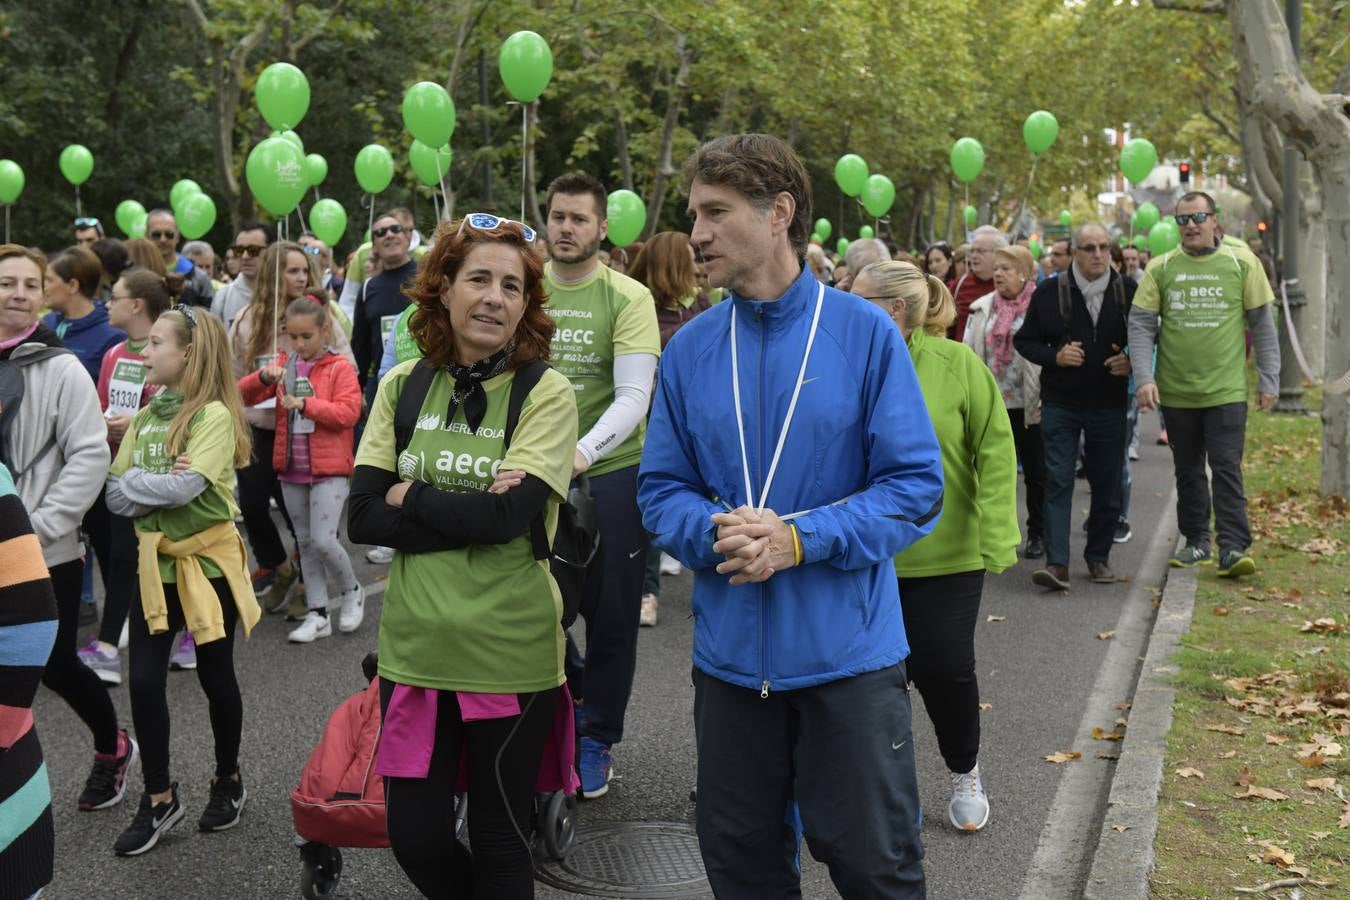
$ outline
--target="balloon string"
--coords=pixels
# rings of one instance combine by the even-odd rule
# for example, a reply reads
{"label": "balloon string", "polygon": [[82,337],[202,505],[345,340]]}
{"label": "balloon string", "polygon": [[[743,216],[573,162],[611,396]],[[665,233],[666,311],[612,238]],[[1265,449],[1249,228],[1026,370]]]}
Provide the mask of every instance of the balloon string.
{"label": "balloon string", "polygon": [[520,222],[525,221],[525,199],[527,184],[527,176],[528,156],[527,152],[528,130],[528,105],[522,102],[522,182],[520,208]]}
{"label": "balloon string", "polygon": [[369,209],[368,232],[373,230],[374,199],[373,194],[368,195],[369,201]]}
{"label": "balloon string", "polygon": [[318,191],[317,186],[313,186],[312,188],[314,195],[316,203],[322,198]]}
{"label": "balloon string", "polygon": [[1039,157],[1033,154],[1033,163],[1030,172],[1027,186],[1021,201],[1015,221],[1013,223],[1012,230],[1017,231],[1020,227],[1020,223],[1025,212],[1028,197],[1029,197],[1033,183]]}
{"label": "balloon string", "polygon": [[301,232],[308,230],[308,228],[303,217],[303,213],[301,205],[297,201],[296,210],[297,218],[299,221]]}
{"label": "balloon string", "polygon": [[[281,285],[281,272],[284,262],[284,256],[281,252],[282,247],[278,246],[274,267],[275,271],[274,293],[273,298],[274,324],[272,332],[273,342],[272,364],[274,364],[278,355],[279,329],[279,308]],[[286,220],[284,217],[279,224],[280,228],[279,239],[285,241]]]}
{"label": "balloon string", "polygon": [[5,243],[10,243],[10,204],[5,204]]}
{"label": "balloon string", "polygon": [[79,185],[75,185],[75,197],[76,217],[82,217],[82,212]]}
{"label": "balloon string", "polygon": [[[440,187],[441,195],[441,199],[443,202],[444,214],[448,216],[449,205],[448,201],[448,197],[445,185],[445,176],[440,167],[439,151],[435,151],[435,157],[437,173],[437,179]],[[437,219],[440,220],[442,213],[438,210]],[[433,191],[433,200],[435,200],[435,196]]]}

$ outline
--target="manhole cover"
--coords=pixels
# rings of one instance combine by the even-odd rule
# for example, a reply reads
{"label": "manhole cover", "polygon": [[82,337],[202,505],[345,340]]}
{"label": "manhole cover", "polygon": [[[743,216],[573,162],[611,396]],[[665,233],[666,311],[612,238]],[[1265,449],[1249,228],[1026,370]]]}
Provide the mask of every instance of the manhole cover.
{"label": "manhole cover", "polygon": [[565,861],[559,862],[539,855],[540,859],[536,873],[539,880],[551,886],[588,896],[619,898],[686,898],[709,894],[711,890],[706,879],[696,835],[691,827],[680,823],[646,822],[599,825],[578,829],[574,846]]}

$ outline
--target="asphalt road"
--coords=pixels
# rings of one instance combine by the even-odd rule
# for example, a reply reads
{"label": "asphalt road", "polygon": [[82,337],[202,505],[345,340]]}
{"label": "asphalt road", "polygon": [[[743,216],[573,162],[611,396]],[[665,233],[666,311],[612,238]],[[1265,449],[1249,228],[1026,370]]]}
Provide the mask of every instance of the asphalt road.
{"label": "asphalt road", "polygon": [[[374,597],[361,630],[302,647],[286,644],[287,624],[267,616],[248,641],[238,640],[236,662],[246,707],[241,769],[250,795],[240,827],[209,836],[194,831],[214,766],[206,705],[192,673],[169,673],[173,768],[188,816],[154,851],[137,859],[116,859],[111,844],[132,817],[141,786],[139,770],[131,778],[126,802],[111,810],[80,814],[75,804],[92,760],[89,733],[58,697],[43,688],[36,701],[36,717],[52,781],[57,838],[57,877],[43,898],[279,898],[299,896],[299,865],[288,796],[332,709],[364,685],[358,662],[375,644],[381,597]],[[990,825],[977,835],[959,835],[947,824],[948,778],[916,692],[915,735],[925,822],[930,897],[1016,897],[1040,836],[1063,770],[1040,757],[1070,747],[1108,644],[1095,636],[1114,627],[1125,602],[1148,602],[1148,592],[1137,585],[1090,586],[1080,556],[1088,492],[1080,480],[1075,499],[1073,589],[1065,598],[1030,585],[1027,562],[986,581],[978,638],[979,673],[984,711],[981,764],[992,806]],[[693,822],[689,792],[694,782],[689,602],[691,580],[688,574],[664,580],[660,626],[642,631],[638,673],[624,742],[615,749],[616,780],[608,796],[580,807],[581,825],[622,821]],[[1142,460],[1134,465],[1134,540],[1116,547],[1112,560],[1118,575],[1131,576],[1138,568],[1153,528],[1166,520],[1164,505],[1171,479],[1170,453],[1153,443],[1158,418],[1148,415],[1143,422]],[[386,850],[347,850],[340,897],[398,898],[418,896]],[[823,867],[806,857],[803,897],[836,898]],[[384,567],[371,567],[357,551],[358,572],[367,584],[378,584]],[[130,723],[126,686],[110,689],[120,716]],[[576,896],[540,886],[541,899]],[[1110,766],[1087,750],[1081,765]],[[1110,727],[1112,711],[1106,710],[1101,725]]]}

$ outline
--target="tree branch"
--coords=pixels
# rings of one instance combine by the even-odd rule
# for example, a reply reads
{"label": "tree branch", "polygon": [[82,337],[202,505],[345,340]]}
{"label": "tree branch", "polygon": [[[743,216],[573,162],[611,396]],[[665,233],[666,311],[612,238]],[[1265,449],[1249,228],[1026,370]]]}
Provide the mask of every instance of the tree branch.
{"label": "tree branch", "polygon": [[339,0],[328,10],[322,21],[304,35],[288,46],[288,56],[293,63],[297,60],[300,52],[310,43],[324,34],[330,22],[345,6],[346,0]]}
{"label": "tree branch", "polygon": [[1228,123],[1221,118],[1214,112],[1206,91],[1202,89],[1197,89],[1196,93],[1203,115],[1217,127],[1223,135],[1235,145],[1240,146],[1242,142]]}
{"label": "tree branch", "polygon": [[1154,9],[1173,11],[1224,15],[1227,11],[1227,0],[1153,0]]}
{"label": "tree branch", "polygon": [[198,0],[184,0],[184,3],[203,36],[210,39],[208,34],[209,22]]}

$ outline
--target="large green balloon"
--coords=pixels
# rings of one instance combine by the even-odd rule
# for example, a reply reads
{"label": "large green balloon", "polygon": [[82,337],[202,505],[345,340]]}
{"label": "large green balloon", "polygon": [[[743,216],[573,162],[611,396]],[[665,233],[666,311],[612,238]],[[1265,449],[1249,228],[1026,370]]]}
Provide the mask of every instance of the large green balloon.
{"label": "large green balloon", "polygon": [[980,142],[970,137],[963,137],[954,143],[950,155],[951,167],[958,180],[964,183],[968,183],[978,177],[983,168],[985,161],[985,153]]}
{"label": "large green balloon", "polygon": [[135,239],[141,239],[145,237],[148,217],[147,213],[141,213],[132,220],[130,227],[126,232],[128,238]]}
{"label": "large green balloon", "polygon": [[130,238],[134,223],[146,216],[146,211],[143,205],[136,200],[128,199],[120,202],[115,209],[114,219],[120,230]]}
{"label": "large green balloon", "polygon": [[1145,202],[1139,206],[1135,214],[1138,218],[1138,225],[1137,230],[1144,232],[1151,232],[1151,229],[1161,220],[1160,212],[1155,204],[1149,202]]}
{"label": "large green balloon", "polygon": [[304,155],[290,142],[282,138],[267,138],[256,146],[247,158],[245,172],[248,186],[261,206],[274,216],[284,216],[294,210],[308,186],[304,171]]}
{"label": "large green balloon", "polygon": [[845,255],[850,244],[850,242],[845,238],[841,236],[837,241],[836,246],[836,252],[841,256]]}
{"label": "large green balloon", "polygon": [[443,86],[424,80],[409,87],[405,93],[401,109],[403,121],[408,131],[418,141],[429,147],[440,147],[447,144],[454,130],[456,111],[452,100]]}
{"label": "large green balloon", "polygon": [[1140,183],[1147,179],[1157,164],[1157,153],[1155,147],[1148,140],[1141,138],[1135,138],[1126,143],[1120,153],[1120,167],[1127,179],[1136,184]]}
{"label": "large green balloon", "polygon": [[82,145],[72,144],[64,148],[59,157],[59,168],[65,178],[73,185],[78,186],[84,183],[91,176],[94,165],[94,158],[88,149]]}
{"label": "large green balloon", "polygon": [[820,234],[813,232],[810,236],[809,243],[819,245],[823,245],[824,240]]}
{"label": "large green balloon", "polygon": [[328,172],[328,165],[325,158],[317,153],[309,153],[305,159],[305,171],[306,179],[311,187],[317,187],[324,181]]}
{"label": "large green balloon", "polygon": [[286,130],[276,130],[272,131],[269,137],[285,139],[293,144],[304,154],[305,150],[302,138],[293,130],[288,129]]}
{"label": "large green balloon", "polygon": [[1142,232],[1147,230],[1142,228],[1141,229],[1139,211],[1135,210],[1131,215],[1130,220],[1130,226],[1131,232]]}
{"label": "large green balloon", "polygon": [[859,230],[859,239],[870,239],[874,238],[874,229],[868,225],[862,225]]}
{"label": "large green balloon", "polygon": [[434,187],[439,185],[443,177],[448,173],[452,160],[452,151],[448,145],[442,146],[439,150],[435,150],[418,140],[414,140],[409,150],[409,162],[415,174],[424,184]]}
{"label": "large green balloon", "polygon": [[973,205],[966,205],[963,209],[963,219],[967,229],[974,229],[978,222],[978,211]]}
{"label": "large green balloon", "polygon": [[850,153],[840,157],[836,164],[834,172],[837,185],[846,196],[857,197],[862,191],[868,178],[868,167],[865,161],[859,155]]}
{"label": "large green balloon", "polygon": [[296,129],[306,114],[310,103],[310,87],[307,79],[300,69],[290,63],[278,62],[270,65],[259,75],[255,88],[255,94],[258,107],[264,119],[271,128],[281,130]]}
{"label": "large green balloon", "polygon": [[1032,238],[1028,240],[1027,248],[1035,261],[1041,258],[1043,250],[1039,240]]}
{"label": "large green balloon", "polygon": [[1141,251],[1146,251],[1149,247],[1148,239],[1144,234],[1134,236],[1133,244],[1134,248]]}
{"label": "large green balloon", "polygon": [[1072,225],[1072,213],[1067,209],[1063,209],[1059,214],[1059,221],[1061,225],[1066,228],[1070,228]]}
{"label": "large green balloon", "polygon": [[372,143],[364,147],[358,154],[354,163],[354,170],[357,181],[363,191],[373,194],[380,193],[388,187],[394,176],[394,160],[389,151],[381,145]]}
{"label": "large green balloon", "polygon": [[886,175],[874,174],[869,176],[864,186],[861,196],[863,206],[873,217],[880,218],[885,216],[890,210],[895,200],[895,188],[892,182]]}
{"label": "large green balloon", "polygon": [[344,209],[336,200],[325,198],[315,203],[309,212],[308,224],[317,237],[332,248],[344,237],[347,225],[347,216]]}
{"label": "large green balloon", "polygon": [[1040,155],[1051,147],[1057,138],[1059,130],[1059,125],[1053,114],[1044,110],[1037,110],[1030,114],[1024,122],[1023,132],[1025,144],[1033,155]]}
{"label": "large green balloon", "polygon": [[193,195],[202,193],[202,189],[198,183],[190,179],[179,179],[171,188],[169,197],[170,207],[175,211],[175,216],[179,216],[179,211],[186,199]]}
{"label": "large green balloon", "polygon": [[608,238],[615,247],[624,247],[632,243],[638,237],[646,223],[646,212],[645,205],[639,196],[630,190],[620,189],[609,194],[607,204]]}
{"label": "large green balloon", "polygon": [[[499,71],[504,84],[514,100],[523,103],[532,102],[540,96],[550,83],[553,67],[553,57],[548,44],[541,36],[532,31],[518,31],[510,36],[503,44],[499,53]],[[431,141],[431,146],[439,146],[443,141]]]}
{"label": "large green balloon", "polygon": [[823,240],[828,240],[832,233],[832,225],[828,219],[822,217],[815,221],[814,230]]}
{"label": "large green balloon", "polygon": [[22,192],[25,184],[25,177],[21,166],[9,159],[0,160],[0,204],[13,204]]}
{"label": "large green balloon", "polygon": [[1163,220],[1155,224],[1150,230],[1148,236],[1150,252],[1155,256],[1166,253],[1176,248],[1180,242],[1180,229],[1173,220]]}
{"label": "large green balloon", "polygon": [[209,195],[200,192],[189,195],[175,211],[179,230],[186,239],[196,240],[208,233],[215,223],[217,212],[215,203]]}

